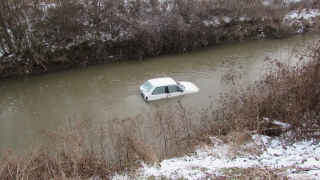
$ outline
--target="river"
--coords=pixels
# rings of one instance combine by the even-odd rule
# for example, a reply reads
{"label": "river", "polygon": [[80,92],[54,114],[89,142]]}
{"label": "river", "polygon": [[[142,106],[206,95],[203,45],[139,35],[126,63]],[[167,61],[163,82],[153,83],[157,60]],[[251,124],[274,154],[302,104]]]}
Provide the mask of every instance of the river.
{"label": "river", "polygon": [[[132,60],[91,65],[82,69],[70,69],[40,74],[0,79],[0,101],[1,105],[0,114],[0,149],[10,147],[19,152],[27,149],[36,138],[38,132],[42,129],[56,130],[60,126],[65,127],[68,123],[70,118],[88,118],[100,121],[106,121],[113,117],[123,117],[135,115],[155,105],[174,103],[179,99],[183,105],[195,108],[200,110],[209,106],[212,101],[212,97],[217,97],[220,92],[228,92],[232,86],[221,82],[221,78],[231,70],[243,73],[242,82],[250,83],[260,77],[263,61],[267,56],[273,59],[287,60],[292,54],[291,49],[299,43],[313,42],[320,39],[320,35],[297,36],[286,39],[249,41],[230,44],[226,44],[182,54],[168,55],[146,58],[140,61]],[[137,88],[148,79],[158,77],[171,77],[177,80],[191,81],[200,88],[199,94],[192,94],[177,98],[146,103],[141,97]]]}

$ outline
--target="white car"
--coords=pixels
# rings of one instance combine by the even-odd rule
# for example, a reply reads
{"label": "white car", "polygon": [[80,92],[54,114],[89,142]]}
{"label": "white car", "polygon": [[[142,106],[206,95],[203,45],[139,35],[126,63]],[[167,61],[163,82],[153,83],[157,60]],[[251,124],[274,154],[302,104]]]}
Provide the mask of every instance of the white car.
{"label": "white car", "polygon": [[150,101],[174,97],[191,93],[195,93],[199,92],[199,88],[194,84],[190,82],[180,81],[176,81],[171,78],[167,77],[163,78],[150,79],[143,84],[140,88],[140,92],[142,97],[145,101]]}

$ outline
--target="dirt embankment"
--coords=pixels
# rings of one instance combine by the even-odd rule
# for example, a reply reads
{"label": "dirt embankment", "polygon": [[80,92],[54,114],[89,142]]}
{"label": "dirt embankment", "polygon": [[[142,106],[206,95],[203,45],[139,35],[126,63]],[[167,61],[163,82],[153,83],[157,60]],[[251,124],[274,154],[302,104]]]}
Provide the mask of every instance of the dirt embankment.
{"label": "dirt embankment", "polygon": [[74,1],[54,0],[49,3],[36,0],[22,0],[17,2],[5,1],[0,2],[1,21],[0,33],[1,37],[0,56],[0,77],[4,77],[38,73],[73,67],[83,68],[87,65],[121,59],[135,59],[140,60],[148,56],[173,53],[181,53],[203,47],[236,41],[242,41],[247,39],[270,38],[284,38],[294,34],[319,32],[320,26],[319,8],[320,4],[317,0],[304,0],[292,2],[254,0],[250,1],[225,1],[221,0],[205,1],[172,1],[168,0],[160,1],[155,0],[146,2],[141,0],[133,1],[115,0],[101,1]]}

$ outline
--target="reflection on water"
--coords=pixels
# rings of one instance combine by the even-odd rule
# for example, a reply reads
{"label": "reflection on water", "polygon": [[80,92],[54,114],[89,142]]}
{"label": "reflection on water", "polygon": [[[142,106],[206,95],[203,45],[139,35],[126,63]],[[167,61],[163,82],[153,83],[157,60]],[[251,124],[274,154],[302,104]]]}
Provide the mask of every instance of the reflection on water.
{"label": "reflection on water", "polygon": [[[134,60],[121,62],[115,62],[89,66],[83,69],[71,69],[24,77],[19,77],[0,79],[0,100],[1,104],[0,115],[0,148],[10,146],[17,150],[24,150],[35,137],[37,132],[42,129],[56,129],[60,126],[67,126],[70,117],[83,117],[105,122],[112,117],[122,117],[136,115],[143,110],[159,104],[175,103],[179,98],[184,106],[192,107],[200,110],[209,106],[213,97],[217,97],[219,92],[227,92],[230,88],[229,84],[221,84],[221,77],[230,70],[236,70],[243,74],[244,82],[250,83],[261,75],[260,69],[266,56],[283,60],[287,59],[291,54],[290,50],[298,43],[311,42],[315,39],[320,39],[319,35],[312,36],[297,36],[289,39],[279,40],[267,40],[243,42],[231,44],[226,44],[215,47],[177,55],[166,55],[149,58],[139,61]],[[191,81],[200,88],[200,93],[187,95],[177,98],[145,103],[139,93],[139,86],[148,79],[158,77],[171,77],[177,80]]]}

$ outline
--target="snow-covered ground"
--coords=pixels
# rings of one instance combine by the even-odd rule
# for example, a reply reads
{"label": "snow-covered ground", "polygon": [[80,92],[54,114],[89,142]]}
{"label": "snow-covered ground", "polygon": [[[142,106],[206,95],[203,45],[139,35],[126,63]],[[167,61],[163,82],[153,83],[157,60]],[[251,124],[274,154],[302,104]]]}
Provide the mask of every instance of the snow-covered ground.
{"label": "snow-covered ground", "polygon": [[316,9],[310,10],[302,9],[304,10],[298,11],[298,10],[291,12],[290,13],[286,15],[285,19],[299,19],[303,18],[307,20],[312,21],[312,19],[320,15],[320,10]]}
{"label": "snow-covered ground", "polygon": [[311,24],[316,23],[314,22],[318,21],[316,17],[320,16],[320,10],[317,9],[309,10],[304,9],[299,11],[298,10],[290,12],[285,16],[283,24],[286,25],[292,26],[295,22],[295,24],[300,26],[300,29],[297,30],[297,33],[301,33],[304,32],[305,24],[307,22]]}
{"label": "snow-covered ground", "polygon": [[[135,175],[134,179],[146,179],[150,178],[159,179],[167,178],[174,179],[187,179],[191,180],[212,178],[217,177],[227,177],[231,178],[230,174],[227,175],[228,170],[237,169],[242,169],[251,168],[272,170],[278,174],[278,176],[288,177],[290,179],[320,179],[320,143],[314,140],[302,141],[288,144],[283,137],[272,137],[257,135],[252,136],[253,141],[249,142],[238,151],[232,151],[234,147],[223,143],[219,140],[215,138],[212,138],[213,144],[200,147],[193,153],[182,157],[165,160],[156,165],[150,165],[142,164],[143,168],[139,169]],[[130,177],[127,175],[117,175],[112,178],[118,180],[132,179],[134,177]],[[256,153],[251,153],[253,149]],[[251,152],[247,150],[251,148]]]}

